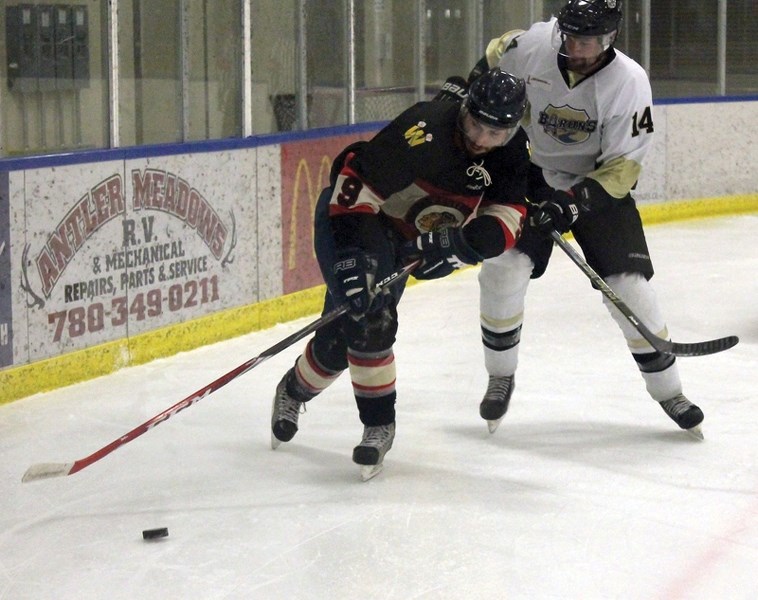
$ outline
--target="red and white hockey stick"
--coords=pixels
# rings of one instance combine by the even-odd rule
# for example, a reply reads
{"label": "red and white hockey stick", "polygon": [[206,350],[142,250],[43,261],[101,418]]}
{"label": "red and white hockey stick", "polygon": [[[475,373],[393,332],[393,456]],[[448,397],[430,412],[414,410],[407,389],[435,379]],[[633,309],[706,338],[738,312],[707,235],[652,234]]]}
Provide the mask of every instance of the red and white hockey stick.
{"label": "red and white hockey stick", "polygon": [[582,258],[576,250],[556,231],[551,231],[551,237],[569,257],[584,273],[588,277],[595,287],[603,293],[648,342],[653,348],[662,353],[683,357],[708,355],[726,350],[737,344],[739,340],[737,336],[730,336],[706,341],[690,343],[678,343],[658,337],[645,326],[634,313],[615,293],[610,287]]}
{"label": "red and white hockey stick", "polygon": [[[330,311],[308,325],[294,333],[207,385],[105,446],[86,457],[69,463],[40,463],[30,466],[22,477],[23,482],[71,475],[78,472],[103,458],[115,450],[135,439],[179,412],[189,407],[265,361],[339,317],[348,311],[349,303],[344,303]],[[408,275],[421,261],[414,262],[395,272],[376,284],[376,289],[379,290],[396,282]]]}

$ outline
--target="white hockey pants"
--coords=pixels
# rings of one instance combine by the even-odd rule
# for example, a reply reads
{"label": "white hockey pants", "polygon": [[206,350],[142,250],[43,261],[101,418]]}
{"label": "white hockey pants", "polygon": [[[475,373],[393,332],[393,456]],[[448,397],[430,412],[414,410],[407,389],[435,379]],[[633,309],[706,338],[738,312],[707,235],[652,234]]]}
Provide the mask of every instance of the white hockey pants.
{"label": "white hockey pants", "polygon": [[[522,325],[524,317],[525,297],[533,267],[531,259],[519,251],[514,249],[483,262],[479,275],[480,293],[480,319],[482,327],[496,334],[515,330]],[[653,289],[646,277],[636,273],[624,273],[607,277],[606,282],[652,332],[661,337],[668,338],[668,332]],[[682,392],[677,363],[673,362],[669,367],[657,372],[641,372],[648,392],[655,401],[667,400]],[[484,346],[485,366],[489,375],[498,376],[513,375],[517,369],[519,344],[515,344],[510,348],[498,351]],[[603,302],[622,331],[630,351],[636,355],[655,352],[650,345],[603,294]]]}

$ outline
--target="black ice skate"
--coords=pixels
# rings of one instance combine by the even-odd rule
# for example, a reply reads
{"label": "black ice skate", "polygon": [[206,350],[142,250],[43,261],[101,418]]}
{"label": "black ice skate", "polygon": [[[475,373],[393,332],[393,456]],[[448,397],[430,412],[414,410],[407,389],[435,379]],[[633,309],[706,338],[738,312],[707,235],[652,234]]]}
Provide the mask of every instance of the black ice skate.
{"label": "black ice skate", "polygon": [[272,406],[272,413],[271,422],[272,426],[271,443],[272,449],[276,449],[281,443],[290,441],[294,436],[298,430],[298,420],[300,411],[302,405],[304,411],[304,403],[292,397],[288,391],[287,386],[288,381],[294,374],[291,368],[278,384]]}
{"label": "black ice skate", "polygon": [[356,464],[361,465],[361,477],[363,481],[367,481],[379,473],[383,467],[383,459],[386,452],[390,450],[393,443],[395,432],[395,422],[388,425],[378,426],[364,426],[364,430],[363,437],[360,444],[353,449],[353,460]]}
{"label": "black ice skate", "polygon": [[490,376],[487,390],[480,405],[480,416],[487,421],[489,432],[494,433],[498,427],[508,408],[509,402],[515,386],[515,376]]}
{"label": "black ice skate", "polygon": [[680,428],[685,430],[697,439],[702,440],[704,439],[701,427],[704,416],[702,410],[697,406],[691,403],[682,393],[670,399],[660,402],[661,406],[666,413]]}

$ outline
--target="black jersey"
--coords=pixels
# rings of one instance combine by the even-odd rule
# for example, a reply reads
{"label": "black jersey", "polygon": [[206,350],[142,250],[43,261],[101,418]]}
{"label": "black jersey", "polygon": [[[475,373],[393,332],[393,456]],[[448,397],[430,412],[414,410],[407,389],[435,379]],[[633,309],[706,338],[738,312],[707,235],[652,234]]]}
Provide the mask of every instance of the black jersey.
{"label": "black jersey", "polygon": [[[353,215],[384,215],[382,222],[388,223],[407,239],[446,227],[466,227],[467,240],[485,256],[495,256],[514,245],[526,212],[525,199],[530,164],[527,137],[521,129],[506,145],[474,158],[465,151],[458,128],[459,104],[435,101],[418,103],[401,114],[369,141],[351,145],[335,160],[332,182],[334,190],[330,205],[330,215],[334,222]],[[356,238],[355,220],[347,219],[335,225],[339,245],[363,245]]]}

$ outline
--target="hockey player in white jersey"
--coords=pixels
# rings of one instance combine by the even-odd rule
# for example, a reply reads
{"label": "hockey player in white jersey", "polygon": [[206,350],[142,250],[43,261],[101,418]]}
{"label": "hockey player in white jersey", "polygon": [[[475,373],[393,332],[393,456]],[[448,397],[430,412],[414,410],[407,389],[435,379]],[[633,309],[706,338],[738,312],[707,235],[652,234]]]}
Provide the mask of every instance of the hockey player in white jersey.
{"label": "hockey player in white jersey", "polygon": [[[654,274],[640,217],[630,192],[640,175],[643,158],[651,144],[654,130],[650,84],[644,69],[613,46],[622,16],[621,0],[570,0],[551,21],[534,24],[528,31],[511,31],[490,43],[484,58],[474,67],[470,79],[495,64],[526,81],[529,110],[522,124],[530,140],[533,163],[542,168],[546,181],[555,191],[541,198],[514,250],[484,261],[479,275],[482,340],[489,379],[488,388],[480,406],[480,414],[493,433],[506,412],[514,387],[526,292],[530,279],[543,275],[552,251],[551,231],[572,232],[591,267],[598,272],[650,330],[668,339],[667,327],[649,280]],[[604,297],[604,302],[621,329],[650,395],[679,427],[702,439],[703,412],[683,395],[675,356],[656,352]]]}

